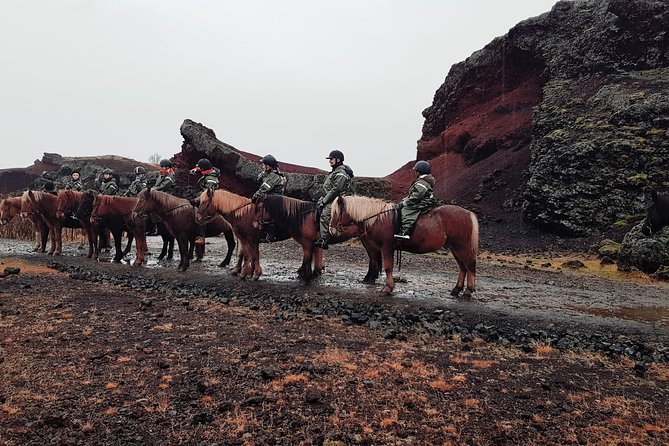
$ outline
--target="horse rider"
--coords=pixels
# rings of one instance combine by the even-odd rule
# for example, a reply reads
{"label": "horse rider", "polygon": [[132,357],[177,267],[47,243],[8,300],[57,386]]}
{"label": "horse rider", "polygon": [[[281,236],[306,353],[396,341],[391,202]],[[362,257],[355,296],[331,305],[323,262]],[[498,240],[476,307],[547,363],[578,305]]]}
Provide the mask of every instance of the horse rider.
{"label": "horse rider", "polygon": [[43,190],[44,192],[52,195],[58,195],[55,184],[53,181],[46,181],[44,185],[43,186]]}
{"label": "horse rider", "polygon": [[102,173],[101,183],[99,188],[99,192],[104,195],[116,195],[118,192],[118,187],[115,180],[113,176],[114,172],[111,168],[105,168]]}
{"label": "horse rider", "polygon": [[427,161],[421,160],[415,163],[413,169],[416,173],[416,179],[411,185],[408,196],[401,201],[398,206],[401,210],[401,226],[400,233],[394,236],[398,239],[410,239],[409,233],[416,222],[420,214],[434,207],[433,189],[435,184],[435,180],[431,173],[431,166]]}
{"label": "horse rider", "polygon": [[[220,170],[212,165],[208,159],[202,157],[198,162],[195,168],[190,170],[191,175],[199,173],[202,175],[197,182],[198,187],[201,192],[208,189],[215,191],[219,186],[219,178]],[[195,244],[200,245],[205,245],[206,223],[203,219],[198,225],[198,236],[196,237]]]}
{"label": "horse rider", "polygon": [[[270,194],[283,195],[287,180],[285,174],[279,170],[277,159],[270,154],[263,157],[260,161],[262,167],[262,171],[257,178],[260,185],[259,189],[252,195],[252,201],[254,204],[265,197],[265,195]],[[259,240],[262,242],[273,242],[275,239],[275,234],[274,221],[270,220],[260,222],[265,235]]]}
{"label": "horse rider", "polygon": [[81,179],[81,175],[79,171],[75,169],[71,173],[70,178],[65,187],[66,190],[72,190],[81,192],[84,188]]}
{"label": "horse rider", "polygon": [[319,238],[313,245],[328,250],[329,228],[331,217],[331,206],[335,199],[349,190],[351,180],[353,177],[353,170],[348,166],[343,164],[344,158],[344,154],[338,150],[333,150],[327,157],[332,170],[326,177],[323,186],[324,195],[317,201],[317,208],[321,211],[320,218],[320,223]]}
{"label": "horse rider", "polygon": [[146,169],[141,166],[137,166],[134,170],[135,178],[128,188],[125,192],[123,196],[130,197],[137,197],[140,191],[147,187],[146,174]]}
{"label": "horse rider", "polygon": [[162,159],[160,162],[160,167],[161,167],[159,176],[156,181],[152,189],[168,193],[173,189],[176,184],[175,173],[171,161],[167,159]]}

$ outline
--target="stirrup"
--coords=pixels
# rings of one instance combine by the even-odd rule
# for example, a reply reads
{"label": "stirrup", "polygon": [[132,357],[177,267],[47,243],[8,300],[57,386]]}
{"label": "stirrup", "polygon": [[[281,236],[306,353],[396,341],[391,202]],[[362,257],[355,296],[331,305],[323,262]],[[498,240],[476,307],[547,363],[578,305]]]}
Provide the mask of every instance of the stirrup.
{"label": "stirrup", "polygon": [[403,234],[396,234],[395,233],[394,238],[404,240],[409,240],[410,238],[410,236],[406,234],[402,233]]}

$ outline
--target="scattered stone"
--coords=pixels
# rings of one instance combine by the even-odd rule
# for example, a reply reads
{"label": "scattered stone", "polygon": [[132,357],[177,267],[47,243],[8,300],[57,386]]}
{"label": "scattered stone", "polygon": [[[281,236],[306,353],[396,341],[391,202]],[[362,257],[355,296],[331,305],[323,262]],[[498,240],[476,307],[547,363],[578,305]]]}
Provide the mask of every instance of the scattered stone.
{"label": "scattered stone", "polygon": [[213,416],[208,413],[205,412],[194,415],[194,416],[191,423],[193,425],[204,424],[208,424],[212,422],[213,422]]}
{"label": "scattered stone", "polygon": [[563,263],[562,262],[562,267],[566,268],[575,269],[580,269],[585,267],[585,265],[582,261],[578,260],[570,260]]}
{"label": "scattered stone", "polygon": [[608,265],[615,264],[615,260],[614,259],[608,256],[603,256],[602,258],[601,256],[600,263],[602,265]]}
{"label": "scattered stone", "polygon": [[306,394],[305,399],[305,401],[309,404],[317,404],[321,402],[323,398],[323,394],[317,389],[309,389]]}

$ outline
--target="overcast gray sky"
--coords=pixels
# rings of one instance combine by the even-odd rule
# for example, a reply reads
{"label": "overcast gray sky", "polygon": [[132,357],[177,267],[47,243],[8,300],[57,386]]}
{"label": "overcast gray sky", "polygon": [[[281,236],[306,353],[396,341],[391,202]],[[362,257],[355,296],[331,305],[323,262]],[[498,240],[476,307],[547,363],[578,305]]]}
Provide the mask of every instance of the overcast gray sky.
{"label": "overcast gray sky", "polygon": [[556,0],[416,0],[412,1],[352,0],[325,1],[303,0],[263,1],[167,0],[24,0],[3,2],[0,20],[0,120],[1,168],[29,166],[46,151],[73,157],[114,154],[145,161],[156,151],[167,158],[180,151],[179,125],[188,117],[213,129],[220,140],[257,155],[274,154],[278,160],[327,169],[326,155],[334,148],[342,150],[357,176],[385,176],[415,157],[416,141],[421,137],[422,110],[431,104],[435,90],[441,85],[449,69],[520,21],[550,10]]}

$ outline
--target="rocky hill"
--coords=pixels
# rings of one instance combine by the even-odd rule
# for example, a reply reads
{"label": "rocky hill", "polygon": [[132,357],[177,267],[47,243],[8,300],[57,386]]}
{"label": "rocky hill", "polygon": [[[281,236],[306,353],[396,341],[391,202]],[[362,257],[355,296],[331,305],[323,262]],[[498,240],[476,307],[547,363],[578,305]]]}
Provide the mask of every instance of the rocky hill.
{"label": "rocky hill", "polygon": [[[583,235],[624,225],[643,211],[645,193],[652,189],[669,190],[669,2],[657,0],[579,0],[558,2],[550,12],[520,23],[463,62],[453,66],[441,87],[436,91],[432,105],[422,112],[425,118],[422,136],[418,142],[417,159],[429,159],[439,183],[435,191],[439,198],[464,204],[477,210],[491,221],[519,223],[520,216],[531,225],[563,235]],[[411,178],[407,165],[390,176],[400,191]]]}

